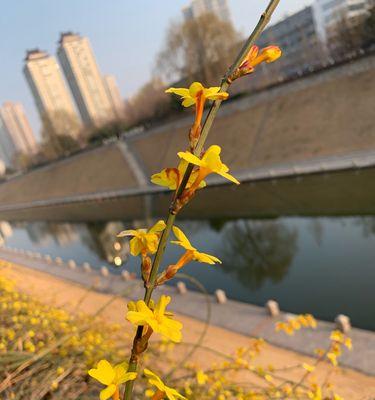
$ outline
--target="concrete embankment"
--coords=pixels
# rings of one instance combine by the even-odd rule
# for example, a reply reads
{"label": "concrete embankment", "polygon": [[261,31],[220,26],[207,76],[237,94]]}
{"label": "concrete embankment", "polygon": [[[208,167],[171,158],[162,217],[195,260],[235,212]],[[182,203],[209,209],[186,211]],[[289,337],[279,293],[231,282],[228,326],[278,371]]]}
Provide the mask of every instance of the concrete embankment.
{"label": "concrete embankment", "polygon": [[[375,148],[374,108],[375,100],[375,56],[371,56],[337,67],[237,100],[223,105],[207,144],[217,143],[223,147],[223,159],[238,176],[250,176],[251,171],[263,169],[282,171],[284,163],[293,168],[295,175],[299,175],[298,165],[310,160],[313,165],[332,156],[338,158],[357,151],[359,161],[363,157],[362,153]],[[0,185],[0,218],[18,219],[43,218],[56,215],[58,219],[77,219],[82,211],[81,202],[89,200],[102,201],[111,201],[116,198],[150,191],[149,176],[166,166],[176,165],[176,151],[186,148],[186,133],[191,122],[190,117],[128,138],[54,163],[8,180]],[[125,207],[130,209],[136,205],[134,198],[128,198]],[[26,211],[33,203],[33,211]],[[71,204],[79,204],[79,209]]]}
{"label": "concrete embankment", "polygon": [[[183,294],[177,294],[176,287],[165,286],[161,289],[157,289],[158,295],[162,293],[173,295],[173,303],[174,311],[206,322],[208,317],[211,324],[247,336],[262,337],[271,344],[314,357],[314,349],[328,346],[329,340],[329,333],[336,327],[332,322],[319,321],[317,329],[304,331],[292,337],[275,332],[275,322],[287,318],[289,314],[283,313],[278,317],[273,318],[269,316],[264,308],[240,302],[229,300],[224,304],[218,304],[213,297],[195,292],[190,292]],[[141,281],[123,281],[118,274],[111,274],[104,276],[98,269],[93,269],[88,272],[82,267],[70,268],[68,264],[61,262],[57,263],[39,256],[20,254],[12,249],[1,247],[0,252],[0,259],[35,270],[47,273],[65,280],[77,283],[85,287],[96,287],[96,290],[106,293],[120,295],[135,300],[142,297],[144,289]],[[375,376],[375,332],[353,328],[350,333],[355,351],[344,353],[341,359],[341,364],[364,373]]]}

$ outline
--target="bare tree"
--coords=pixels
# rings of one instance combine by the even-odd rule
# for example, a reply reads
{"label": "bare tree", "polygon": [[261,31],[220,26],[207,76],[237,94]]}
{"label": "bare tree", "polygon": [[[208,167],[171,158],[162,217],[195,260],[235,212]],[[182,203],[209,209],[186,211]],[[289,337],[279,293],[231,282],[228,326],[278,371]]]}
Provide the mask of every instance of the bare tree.
{"label": "bare tree", "polygon": [[203,14],[202,16],[186,21],[178,23],[172,22],[168,29],[165,43],[163,48],[158,55],[156,63],[157,70],[165,79],[172,80],[184,79],[193,80],[200,80],[205,82],[205,84],[211,84],[217,81],[217,76],[222,75],[237,51],[237,46],[240,42],[240,36],[231,23],[220,20],[215,14]]}
{"label": "bare tree", "polygon": [[374,48],[375,46],[375,0],[370,1],[369,15],[365,20],[363,26],[363,44],[364,48]]}
{"label": "bare tree", "polygon": [[126,103],[125,110],[125,119],[128,125],[134,125],[142,121],[146,121],[152,119],[156,119],[164,115],[169,109],[169,98],[164,93],[165,86],[160,78],[153,78],[142,87],[140,89],[137,94]]}

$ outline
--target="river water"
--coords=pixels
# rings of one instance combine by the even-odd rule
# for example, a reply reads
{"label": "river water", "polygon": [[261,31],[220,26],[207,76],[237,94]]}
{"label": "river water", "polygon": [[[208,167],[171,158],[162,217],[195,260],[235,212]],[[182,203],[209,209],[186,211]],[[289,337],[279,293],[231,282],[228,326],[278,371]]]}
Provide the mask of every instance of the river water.
{"label": "river water", "polygon": [[[354,326],[375,330],[375,204],[371,186],[363,184],[373,178],[374,170],[360,174],[348,173],[342,174],[276,183],[244,184],[242,189],[231,189],[231,200],[225,200],[228,192],[226,187],[207,190],[208,196],[197,197],[194,212],[199,212],[199,219],[192,217],[192,210],[184,213],[177,224],[189,237],[193,245],[202,251],[219,257],[223,263],[214,266],[192,262],[183,271],[194,276],[212,293],[219,288],[224,289],[230,298],[262,306],[269,298],[277,300],[283,310],[295,313],[312,313],[318,318],[330,321],[339,313],[349,315]],[[128,256],[127,242],[116,239],[116,233],[124,229],[144,227],[161,217],[157,205],[149,215],[135,220],[128,218],[106,221],[102,214],[99,221],[69,223],[65,222],[14,222],[9,225],[3,224],[3,237],[8,246],[30,250],[61,257],[65,260],[74,259],[78,265],[86,261],[95,267],[107,265],[115,272],[123,268],[138,274],[139,270],[139,260]],[[174,264],[183,251],[178,246],[168,245],[164,265]],[[254,195],[261,192],[276,200],[259,203],[259,196],[255,207]],[[297,186],[301,189],[292,196],[290,189]],[[151,203],[160,204],[160,199],[151,199]],[[117,268],[114,264],[121,260],[122,266]],[[326,196],[330,189],[335,195]],[[346,184],[343,196],[342,181]],[[316,197],[311,200],[312,192]]]}

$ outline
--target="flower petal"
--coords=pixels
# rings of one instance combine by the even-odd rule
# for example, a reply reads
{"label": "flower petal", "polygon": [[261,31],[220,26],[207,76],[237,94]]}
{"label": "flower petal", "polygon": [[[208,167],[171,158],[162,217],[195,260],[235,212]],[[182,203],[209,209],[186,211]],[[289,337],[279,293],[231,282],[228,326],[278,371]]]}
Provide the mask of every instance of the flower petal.
{"label": "flower petal", "polygon": [[189,89],[189,93],[191,97],[196,97],[201,91],[203,94],[204,89],[203,85],[199,82],[194,82],[190,85]]}
{"label": "flower petal", "polygon": [[154,314],[157,316],[164,316],[165,310],[167,306],[170,302],[171,301],[171,297],[170,296],[162,295],[159,300],[155,307]]}
{"label": "flower petal", "polygon": [[112,384],[107,387],[108,388],[103,389],[100,393],[100,400],[107,400],[115,393],[117,386],[113,384]]}
{"label": "flower petal", "polygon": [[191,244],[189,240],[183,232],[183,231],[176,226],[173,226],[172,229],[174,234],[178,240],[177,242],[175,241],[171,241],[171,243],[180,245],[186,249],[189,250],[196,250]]}
{"label": "flower petal", "polygon": [[216,172],[220,175],[238,185],[241,183],[236,179],[236,178],[228,173],[224,172]]}
{"label": "flower petal", "polygon": [[129,381],[134,380],[136,379],[137,375],[137,373],[135,372],[127,372],[125,373],[119,377],[118,384],[122,384]]}
{"label": "flower petal", "polygon": [[196,103],[196,99],[195,98],[187,97],[189,98],[185,98],[182,103],[182,106],[187,108],[188,107],[189,107],[195,104]]}
{"label": "flower petal", "polygon": [[139,238],[135,237],[133,237],[130,241],[129,246],[130,244],[130,251],[131,255],[136,256],[138,256],[141,252],[143,248],[142,243],[142,242]]}
{"label": "flower petal", "polygon": [[185,160],[192,164],[200,166],[202,165],[202,160],[201,160],[190,152],[186,151],[187,152],[179,152],[178,155],[180,158]]}
{"label": "flower petal", "polygon": [[139,235],[137,234],[139,234],[137,230],[126,230],[121,232],[116,236],[119,237],[133,236],[135,237]]}
{"label": "flower petal", "polygon": [[194,258],[195,260],[200,262],[205,263],[212,265],[216,263],[222,263],[221,260],[214,256],[196,251],[194,253]]}
{"label": "flower petal", "polygon": [[230,95],[226,92],[218,92],[220,93],[212,94],[209,96],[207,96],[207,99],[212,100],[226,100],[229,96]]}
{"label": "flower petal", "polygon": [[150,370],[146,368],[143,371],[149,381],[149,383],[157,387],[159,390],[164,391],[165,387],[165,386],[161,379],[154,373]]}
{"label": "flower petal", "polygon": [[161,232],[166,228],[166,225],[164,221],[163,220],[159,220],[154,226],[150,228],[148,232],[150,233]]}
{"label": "flower petal", "polygon": [[172,93],[178,95],[182,97],[189,97],[190,95],[189,89],[185,88],[177,88],[171,87],[164,92],[167,93]]}
{"label": "flower petal", "polygon": [[176,400],[180,399],[184,400],[188,400],[188,399],[179,393],[175,389],[168,387],[166,387],[165,393],[168,399],[169,400]]}
{"label": "flower petal", "polygon": [[97,365],[97,368],[91,369],[88,372],[89,375],[104,385],[110,385],[113,381],[115,377],[115,372],[113,368],[110,363],[106,360],[100,360]]}

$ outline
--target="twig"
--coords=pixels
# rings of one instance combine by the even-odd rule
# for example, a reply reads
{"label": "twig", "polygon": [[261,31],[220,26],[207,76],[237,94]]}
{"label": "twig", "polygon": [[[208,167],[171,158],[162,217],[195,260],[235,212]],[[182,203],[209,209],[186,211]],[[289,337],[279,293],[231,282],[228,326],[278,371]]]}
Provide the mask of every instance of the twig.
{"label": "twig", "polygon": [[[166,244],[176,217],[175,207],[177,201],[183,192],[187,184],[194,167],[193,164],[189,164],[186,170],[180,185],[170,206],[165,228],[161,236],[156,254],[154,258],[150,273],[149,282],[146,287],[144,299],[145,303],[149,304],[154,289],[159,267],[165,251]],[[229,77],[233,74],[247,55],[249,51],[270,20],[273,13],[278,5],[280,0],[270,0],[269,4],[264,12],[261,16],[258,23],[240,51],[232,66],[231,66],[221,82],[220,91],[226,91],[230,85]],[[203,125],[200,137],[194,150],[195,155],[200,156],[208,135],[221,104],[222,100],[216,100],[211,107]],[[131,356],[129,362],[129,372],[136,372],[138,368],[138,362],[139,356],[137,353],[136,346],[143,334],[143,327],[139,326],[134,339]],[[126,383],[123,400],[131,400],[134,384],[133,380]]]}

